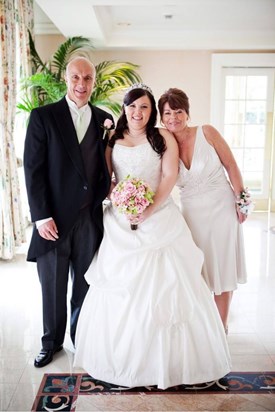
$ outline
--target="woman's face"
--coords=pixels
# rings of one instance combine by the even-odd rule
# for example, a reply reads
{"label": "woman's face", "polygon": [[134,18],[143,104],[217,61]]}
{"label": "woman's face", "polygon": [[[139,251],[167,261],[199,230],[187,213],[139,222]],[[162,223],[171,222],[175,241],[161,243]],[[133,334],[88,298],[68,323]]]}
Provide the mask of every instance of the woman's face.
{"label": "woman's face", "polygon": [[130,105],[124,107],[126,117],[128,125],[128,127],[133,129],[140,130],[145,128],[150,118],[150,117],[152,110],[151,104],[150,100],[147,95],[145,95],[133,101]]}
{"label": "woman's face", "polygon": [[172,110],[168,103],[165,103],[163,112],[162,117],[161,119],[165,127],[172,133],[178,133],[182,131],[186,126],[187,124],[188,116],[185,110],[183,109]]}

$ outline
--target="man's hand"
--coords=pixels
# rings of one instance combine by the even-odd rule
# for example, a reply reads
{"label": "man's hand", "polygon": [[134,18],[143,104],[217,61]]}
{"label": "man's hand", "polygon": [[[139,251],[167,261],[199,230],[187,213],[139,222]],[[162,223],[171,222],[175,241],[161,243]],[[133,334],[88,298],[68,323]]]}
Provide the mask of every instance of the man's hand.
{"label": "man's hand", "polygon": [[55,223],[53,219],[39,226],[37,230],[38,230],[40,236],[45,239],[48,240],[55,241],[59,238],[58,235],[58,231]]}

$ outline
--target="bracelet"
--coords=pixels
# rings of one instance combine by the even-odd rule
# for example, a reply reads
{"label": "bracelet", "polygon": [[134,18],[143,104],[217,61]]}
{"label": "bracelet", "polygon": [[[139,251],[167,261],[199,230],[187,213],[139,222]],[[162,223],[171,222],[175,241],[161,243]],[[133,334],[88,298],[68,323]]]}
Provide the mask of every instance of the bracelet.
{"label": "bracelet", "polygon": [[248,192],[248,188],[243,189],[238,195],[235,196],[235,201],[238,208],[240,212],[246,215],[247,215],[253,211],[254,207],[254,203],[252,202],[250,193]]}

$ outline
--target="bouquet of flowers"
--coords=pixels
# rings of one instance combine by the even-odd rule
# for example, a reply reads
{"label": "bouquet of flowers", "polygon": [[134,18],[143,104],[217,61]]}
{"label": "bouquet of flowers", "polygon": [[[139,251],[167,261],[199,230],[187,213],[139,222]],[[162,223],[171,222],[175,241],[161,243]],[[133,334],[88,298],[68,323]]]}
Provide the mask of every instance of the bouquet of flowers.
{"label": "bouquet of flowers", "polygon": [[251,196],[249,192],[248,193],[248,188],[246,188],[237,196],[235,201],[240,212],[246,215],[247,215],[253,211],[254,207],[254,205],[251,199]]}
{"label": "bouquet of flowers", "polygon": [[139,217],[146,208],[148,206],[153,203],[153,199],[154,193],[149,186],[144,180],[137,178],[133,178],[129,175],[117,184],[114,188],[111,194],[111,200],[114,207],[116,207],[119,212],[125,214],[127,218],[130,222],[132,231],[138,228]]}

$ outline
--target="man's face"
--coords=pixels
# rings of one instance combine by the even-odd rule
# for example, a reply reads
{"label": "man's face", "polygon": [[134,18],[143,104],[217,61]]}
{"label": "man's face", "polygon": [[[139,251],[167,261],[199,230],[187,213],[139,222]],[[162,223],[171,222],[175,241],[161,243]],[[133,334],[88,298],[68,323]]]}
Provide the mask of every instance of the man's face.
{"label": "man's face", "polygon": [[77,107],[79,108],[87,104],[89,100],[92,93],[95,80],[95,70],[92,64],[90,64],[87,60],[83,59],[76,59],[68,64],[66,72],[65,79],[67,87],[67,93],[69,98],[76,103]]}

